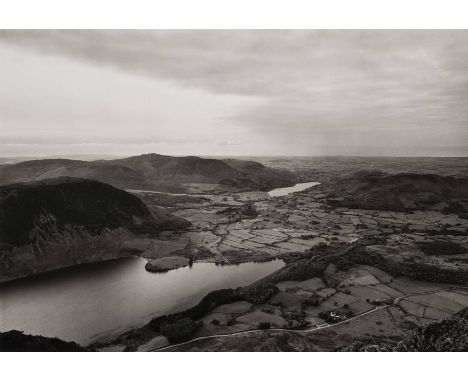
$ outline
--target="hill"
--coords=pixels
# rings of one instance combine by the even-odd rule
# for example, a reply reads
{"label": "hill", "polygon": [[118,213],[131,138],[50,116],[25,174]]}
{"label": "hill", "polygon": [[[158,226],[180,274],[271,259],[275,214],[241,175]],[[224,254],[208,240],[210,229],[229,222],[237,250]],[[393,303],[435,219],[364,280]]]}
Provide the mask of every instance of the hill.
{"label": "hill", "polygon": [[251,161],[234,159],[223,159],[224,162],[233,168],[243,173],[248,174],[248,177],[252,178],[252,181],[256,181],[259,185],[260,189],[269,190],[274,188],[291,186],[296,183],[295,177],[291,172],[284,170],[273,169],[255,161]]}
{"label": "hill", "polygon": [[376,344],[371,344],[358,341],[349,346],[337,350],[341,351],[364,352],[464,352],[468,351],[468,320],[456,317],[455,318],[447,319],[440,322],[434,322],[418,328],[407,338],[396,343],[386,340]]}
{"label": "hill", "polygon": [[79,160],[57,159],[44,159],[27,161],[14,164],[0,166],[0,184],[4,184],[35,181],[45,179],[60,177],[72,177],[97,180],[102,182],[111,184],[119,188],[147,188],[149,184],[142,175],[127,167],[115,164],[96,162],[88,162]]}
{"label": "hill", "polygon": [[433,174],[417,174],[411,173],[391,174],[375,171],[362,171],[342,178],[324,186],[330,198],[330,203],[350,208],[402,211],[434,209],[449,209],[458,207],[459,213],[463,213],[468,195],[468,178],[437,175]]}
{"label": "hill", "polygon": [[56,338],[52,338],[35,335],[28,335],[16,330],[13,330],[8,332],[0,333],[0,351],[3,352],[84,352],[86,350],[74,342],[67,342]]}
{"label": "hill", "polygon": [[35,273],[85,262],[97,261],[126,255],[118,246],[124,240],[147,235],[155,235],[160,231],[185,227],[188,223],[181,219],[155,212],[151,213],[143,202],[133,195],[98,181],[60,177],[36,182],[12,184],[0,187],[0,281],[11,279]]}
{"label": "hill", "polygon": [[77,160],[61,159],[44,159],[40,160],[30,160],[12,164],[7,164],[0,166],[0,184],[27,182],[40,179],[41,177],[49,172],[62,170],[78,165],[86,164],[86,162]]}
{"label": "hill", "polygon": [[76,160],[57,159],[35,160],[0,166],[0,184],[31,181],[64,176],[92,179],[107,183],[122,189],[137,189],[165,191],[178,193],[187,191],[191,184],[208,184],[217,186],[222,192],[223,188],[236,191],[267,190],[277,187],[289,186],[295,184],[295,177],[287,171],[275,170],[251,161],[209,159],[192,156],[184,157],[176,157],[153,154],[147,154],[122,159],[94,161],[89,162]]}

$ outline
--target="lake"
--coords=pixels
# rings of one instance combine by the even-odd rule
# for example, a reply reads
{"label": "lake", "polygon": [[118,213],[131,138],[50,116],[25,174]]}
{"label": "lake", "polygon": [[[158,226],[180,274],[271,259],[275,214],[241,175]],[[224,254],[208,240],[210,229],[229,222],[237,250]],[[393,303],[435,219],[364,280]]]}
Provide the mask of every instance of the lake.
{"label": "lake", "polygon": [[282,196],[296,192],[302,191],[306,189],[317,185],[321,183],[318,182],[308,182],[304,183],[297,183],[296,185],[289,187],[277,188],[270,191],[267,193],[272,197],[277,197]]}
{"label": "lake", "polygon": [[118,334],[130,328],[144,325],[154,317],[183,310],[195,305],[210,291],[225,288],[233,288],[247,285],[281,268],[284,264],[282,260],[276,260],[260,263],[246,263],[238,265],[218,266],[212,263],[195,263],[192,268],[187,267],[170,271],[166,273],[150,273],[145,270],[146,259],[132,257],[92,264],[80,265],[23,279],[0,284],[0,332],[15,329],[32,334],[37,334],[74,341],[86,345],[101,337]]}
{"label": "lake", "polygon": [[[110,335],[115,335],[131,328],[141,326],[158,316],[183,310],[195,305],[210,291],[225,288],[233,288],[247,285],[281,268],[284,264],[281,259],[268,262],[218,266],[212,263],[195,263],[192,268],[187,267],[164,273],[150,273],[145,270],[146,259],[132,257],[91,264],[86,264],[0,284],[0,331],[21,330],[30,334],[37,334],[69,340],[85,345]],[[297,183],[291,187],[277,188],[267,193],[273,197],[282,196],[318,185],[318,182]]]}

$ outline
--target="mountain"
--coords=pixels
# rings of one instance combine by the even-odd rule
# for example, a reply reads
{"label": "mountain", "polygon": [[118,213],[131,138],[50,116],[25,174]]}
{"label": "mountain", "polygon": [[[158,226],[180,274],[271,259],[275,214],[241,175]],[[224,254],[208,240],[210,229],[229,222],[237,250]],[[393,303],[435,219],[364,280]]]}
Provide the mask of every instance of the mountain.
{"label": "mountain", "polygon": [[295,184],[295,177],[289,172],[272,169],[252,161],[208,159],[193,156],[183,157],[176,157],[153,154],[147,154],[122,159],[93,161],[89,162],[77,160],[55,159],[38,160],[28,161],[0,166],[0,184],[31,181],[64,176],[92,179],[107,183],[122,189],[136,189],[155,190],[173,192],[185,192],[190,188],[190,184],[209,184],[217,186],[222,192],[223,188],[236,191],[267,190],[277,187],[289,186]]}
{"label": "mountain", "polygon": [[52,269],[69,266],[80,263],[109,259],[126,255],[119,246],[123,241],[155,234],[163,230],[171,230],[185,227],[188,223],[181,219],[155,212],[151,213],[143,202],[135,196],[107,184],[92,180],[59,177],[36,182],[12,184],[0,187],[0,282]]}
{"label": "mountain", "polygon": [[159,181],[174,181],[178,183],[191,182],[218,182],[222,179],[232,177],[236,177],[241,174],[222,161],[215,159],[207,159],[194,156],[180,157],[176,157],[153,154],[146,154],[144,155],[108,161],[107,163],[111,163],[125,166],[138,172],[147,178],[156,179]]}
{"label": "mountain", "polygon": [[296,183],[296,177],[291,172],[284,170],[273,169],[255,161],[251,161],[234,159],[224,159],[223,161],[231,167],[249,176],[252,180],[257,182],[261,189],[268,190],[279,187],[285,187],[290,186]]}
{"label": "mountain", "polygon": [[331,200],[335,205],[353,208],[402,211],[410,210],[439,209],[448,210],[457,205],[462,213],[468,197],[468,178],[437,175],[433,174],[419,174],[409,173],[391,174],[375,171],[363,171],[342,178],[323,187],[328,189]]}

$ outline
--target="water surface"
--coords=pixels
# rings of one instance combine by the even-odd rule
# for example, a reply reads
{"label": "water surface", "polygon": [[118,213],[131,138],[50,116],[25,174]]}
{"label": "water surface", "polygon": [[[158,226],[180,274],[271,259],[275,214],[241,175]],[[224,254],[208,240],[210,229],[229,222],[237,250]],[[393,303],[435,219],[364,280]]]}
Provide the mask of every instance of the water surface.
{"label": "water surface", "polygon": [[306,189],[317,185],[321,183],[318,182],[308,182],[304,183],[297,183],[296,185],[289,187],[277,188],[270,191],[268,193],[271,197],[275,197],[282,196],[292,193],[302,191]]}
{"label": "water surface", "polygon": [[0,285],[0,332],[15,329],[30,333],[70,340],[86,345],[100,337],[118,333],[130,328],[144,325],[152,318],[165,314],[179,311],[194,306],[210,291],[247,285],[265,276],[282,267],[284,263],[280,260],[261,263],[246,263],[238,265],[220,266],[210,263],[195,263],[192,268],[187,267],[160,274],[147,272],[144,268],[146,260],[139,258],[126,258],[104,262],[77,266],[6,283]]}

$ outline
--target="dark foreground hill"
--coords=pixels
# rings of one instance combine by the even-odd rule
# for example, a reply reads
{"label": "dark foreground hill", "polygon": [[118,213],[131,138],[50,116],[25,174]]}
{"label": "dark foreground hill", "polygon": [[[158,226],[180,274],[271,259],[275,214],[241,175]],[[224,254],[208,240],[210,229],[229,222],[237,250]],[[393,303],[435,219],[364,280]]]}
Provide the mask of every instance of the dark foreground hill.
{"label": "dark foreground hill", "polygon": [[186,226],[186,222],[177,218],[155,212],[151,213],[143,202],[135,196],[106,184],[96,181],[73,178],[55,178],[37,182],[13,184],[0,187],[0,281],[11,279],[39,272],[86,262],[118,257],[124,255],[118,246],[123,240],[141,236],[156,234],[160,231],[180,228]]}
{"label": "dark foreground hill", "polygon": [[468,199],[468,178],[461,178],[429,174],[415,174],[411,173],[391,174],[374,171],[367,171],[357,173],[340,179],[325,186],[330,197],[330,202],[336,205],[352,208],[401,211],[421,210],[434,208],[463,214],[465,210],[465,204]]}
{"label": "dark foreground hill", "polygon": [[28,335],[16,330],[13,330],[8,332],[0,333],[0,351],[3,352],[84,352],[86,350],[74,342],[67,342],[56,338],[52,338],[34,335]]}
{"label": "dark foreground hill", "polygon": [[341,351],[364,352],[464,352],[468,351],[468,320],[460,318],[455,318],[433,323],[420,327],[414,331],[414,333],[407,338],[397,343],[387,342],[382,342],[378,344],[370,344],[362,342],[355,342],[350,346],[339,349]]}
{"label": "dark foreground hill", "polygon": [[35,160],[0,166],[0,184],[32,181],[63,176],[76,177],[101,181],[123,189],[134,189],[157,190],[173,192],[185,192],[189,184],[208,184],[221,185],[233,190],[267,190],[277,187],[289,186],[295,183],[295,177],[287,171],[275,170],[251,161],[209,159],[192,156],[184,157],[176,157],[152,154],[113,160],[87,162],[76,160],[55,159]]}

